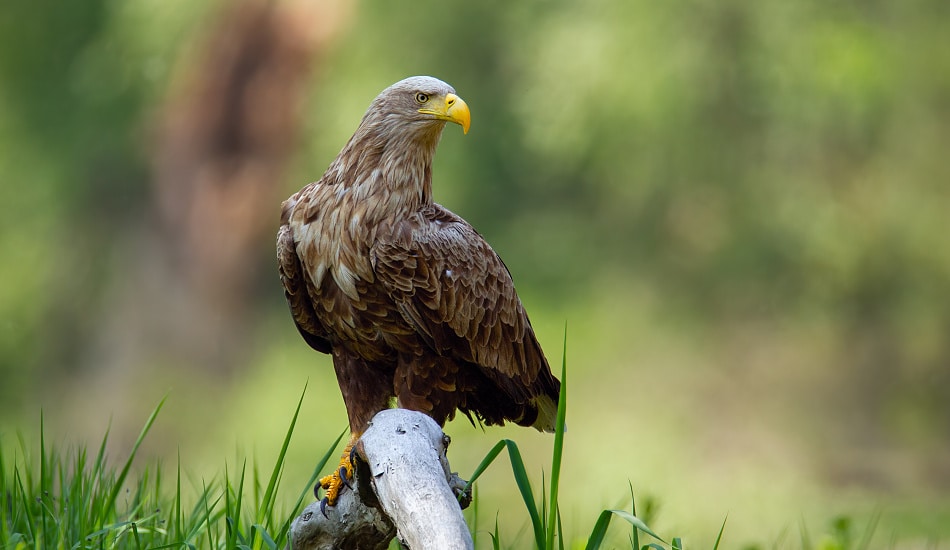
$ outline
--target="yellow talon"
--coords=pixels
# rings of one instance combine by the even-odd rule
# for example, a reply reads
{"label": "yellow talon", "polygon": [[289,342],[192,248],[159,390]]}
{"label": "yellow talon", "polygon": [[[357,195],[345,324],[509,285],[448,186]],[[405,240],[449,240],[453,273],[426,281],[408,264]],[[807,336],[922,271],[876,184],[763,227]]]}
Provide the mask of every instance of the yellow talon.
{"label": "yellow talon", "polygon": [[326,492],[324,497],[325,505],[333,506],[335,505],[344,486],[348,486],[348,480],[353,479],[354,469],[352,453],[355,445],[361,435],[353,433],[343,452],[338,466],[333,473],[323,477],[319,480],[319,484]]}

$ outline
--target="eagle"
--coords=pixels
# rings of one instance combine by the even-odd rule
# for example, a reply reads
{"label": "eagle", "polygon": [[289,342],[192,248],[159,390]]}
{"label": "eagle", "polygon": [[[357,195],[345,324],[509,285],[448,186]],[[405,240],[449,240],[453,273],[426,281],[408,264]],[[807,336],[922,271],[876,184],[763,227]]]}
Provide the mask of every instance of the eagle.
{"label": "eagle", "polygon": [[548,432],[554,431],[560,383],[553,375],[504,262],[470,224],[432,199],[432,162],[446,122],[458,123],[467,135],[471,117],[468,106],[447,83],[432,77],[416,75],[389,86],[372,101],[355,132],[318,181],[309,184],[283,202],[277,244],[279,274],[295,325],[308,345],[318,352],[330,354],[347,412],[351,436],[336,472],[321,479],[316,488],[326,489],[323,506],[333,506],[352,473],[351,450],[376,413],[392,405],[426,413],[442,426],[459,411],[487,426],[510,422]]}

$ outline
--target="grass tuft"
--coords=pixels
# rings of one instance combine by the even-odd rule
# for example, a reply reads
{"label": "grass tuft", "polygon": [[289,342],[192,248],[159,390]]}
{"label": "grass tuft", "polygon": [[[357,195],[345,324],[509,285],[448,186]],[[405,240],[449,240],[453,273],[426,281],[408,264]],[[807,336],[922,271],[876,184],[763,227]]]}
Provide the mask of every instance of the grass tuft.
{"label": "grass tuft", "polygon": [[[235,478],[226,467],[221,480],[202,480],[192,495],[182,485],[182,467],[179,454],[173,486],[166,487],[160,464],[145,466],[138,475],[132,475],[136,456],[165,402],[161,400],[148,418],[125,461],[118,469],[106,462],[106,450],[109,433],[108,428],[91,463],[85,448],[80,446],[61,451],[46,441],[44,416],[40,414],[39,453],[35,457],[21,433],[17,438],[19,444],[12,452],[0,444],[0,548],[17,550],[83,548],[110,550],[175,548],[192,550],[233,548],[277,550],[286,546],[290,522],[297,514],[319,470],[323,468],[342,437],[337,439],[317,467],[313,476],[300,492],[294,507],[288,510],[278,506],[278,492],[286,453],[302,403],[302,394],[263,494],[255,487],[253,503],[248,502],[248,465],[244,462]],[[260,474],[255,467],[250,477],[257,480]]]}

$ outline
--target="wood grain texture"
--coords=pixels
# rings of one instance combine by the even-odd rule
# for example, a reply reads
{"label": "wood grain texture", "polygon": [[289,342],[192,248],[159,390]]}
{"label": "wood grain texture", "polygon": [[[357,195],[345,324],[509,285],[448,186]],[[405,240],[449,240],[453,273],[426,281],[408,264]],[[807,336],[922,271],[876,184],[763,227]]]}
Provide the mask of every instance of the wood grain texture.
{"label": "wood grain texture", "polygon": [[398,535],[403,545],[414,550],[449,550],[473,548],[473,542],[461,512],[471,501],[463,498],[461,506],[456,496],[466,483],[452,472],[446,456],[447,438],[437,424],[427,414],[403,409],[392,409],[378,412],[356,446],[355,490],[342,493],[335,506],[324,508],[319,500],[307,506],[291,523],[290,550],[371,549],[387,549],[392,538]]}

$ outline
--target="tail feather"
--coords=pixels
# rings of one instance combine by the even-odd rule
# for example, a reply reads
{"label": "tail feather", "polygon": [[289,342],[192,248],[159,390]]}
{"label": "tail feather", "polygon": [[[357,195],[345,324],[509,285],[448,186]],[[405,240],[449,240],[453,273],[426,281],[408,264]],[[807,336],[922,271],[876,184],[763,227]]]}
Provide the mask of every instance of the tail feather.
{"label": "tail feather", "polygon": [[531,403],[538,411],[537,417],[532,426],[540,431],[550,433],[555,431],[557,417],[558,405],[558,401],[544,394],[533,399]]}

